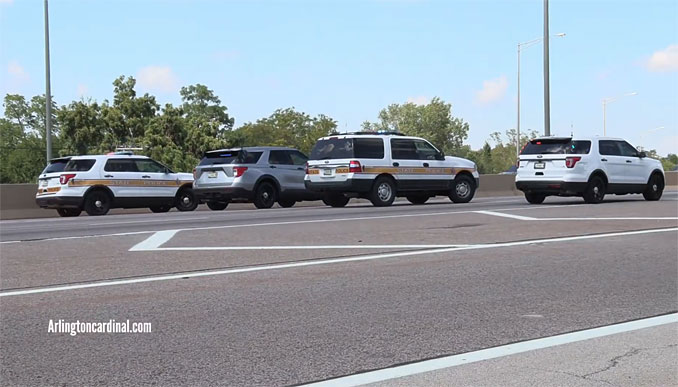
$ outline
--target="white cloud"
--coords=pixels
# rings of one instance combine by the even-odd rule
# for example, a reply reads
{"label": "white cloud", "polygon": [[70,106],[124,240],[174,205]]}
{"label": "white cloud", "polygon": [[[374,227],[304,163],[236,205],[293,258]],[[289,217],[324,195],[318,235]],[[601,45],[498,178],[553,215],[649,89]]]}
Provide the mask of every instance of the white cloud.
{"label": "white cloud", "polygon": [[504,97],[508,86],[508,84],[505,74],[497,78],[483,81],[483,89],[476,92],[476,102],[483,104],[491,103],[500,99]]}
{"label": "white cloud", "polygon": [[651,57],[647,60],[646,65],[649,71],[658,72],[667,72],[678,71],[678,44],[672,44],[665,48],[665,49],[654,52]]}
{"label": "white cloud", "polygon": [[169,93],[177,90],[178,84],[178,79],[169,66],[148,66],[139,70],[137,74],[137,79],[141,87],[151,91],[156,91]]}
{"label": "white cloud", "polygon": [[13,0],[0,0],[0,4],[13,4]]}
{"label": "white cloud", "polygon": [[7,72],[11,76],[12,80],[18,83],[30,80],[29,79],[29,75],[21,65],[17,61],[13,60],[8,63]]}
{"label": "white cloud", "polygon": [[425,105],[429,103],[431,99],[425,96],[417,96],[415,97],[410,97],[407,99],[407,103],[412,103],[416,105]]}
{"label": "white cloud", "polygon": [[87,85],[83,84],[78,84],[77,87],[77,95],[80,97],[88,96],[87,95],[89,92]]}

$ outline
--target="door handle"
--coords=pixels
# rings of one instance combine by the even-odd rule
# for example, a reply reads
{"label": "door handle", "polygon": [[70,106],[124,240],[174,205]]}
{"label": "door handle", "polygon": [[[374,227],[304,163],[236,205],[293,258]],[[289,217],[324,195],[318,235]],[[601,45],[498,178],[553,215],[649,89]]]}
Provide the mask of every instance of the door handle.
{"label": "door handle", "polygon": [[425,167],[429,167],[429,163],[423,163],[424,168]]}
{"label": "door handle", "polygon": [[393,162],[393,166],[398,167],[399,165],[399,163],[397,162]]}
{"label": "door handle", "polygon": [[149,178],[152,176],[146,175],[142,175],[142,178]]}
{"label": "door handle", "polygon": [[600,160],[603,162],[607,162],[608,160],[604,158]]}
{"label": "door handle", "polygon": [[115,177],[113,175],[107,174],[105,175],[104,176],[104,177],[109,178]]}
{"label": "door handle", "polygon": [[626,163],[632,163],[632,160],[626,160]]}
{"label": "door handle", "polygon": [[271,165],[270,168],[277,168],[275,165]]}
{"label": "door handle", "polygon": [[297,170],[303,170],[306,168],[300,167],[298,167]]}

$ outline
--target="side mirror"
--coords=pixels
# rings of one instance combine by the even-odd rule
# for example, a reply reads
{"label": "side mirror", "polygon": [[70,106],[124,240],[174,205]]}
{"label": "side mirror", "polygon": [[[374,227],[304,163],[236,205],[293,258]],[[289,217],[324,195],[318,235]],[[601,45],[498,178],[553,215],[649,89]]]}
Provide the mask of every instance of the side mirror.
{"label": "side mirror", "polygon": [[644,158],[648,156],[647,155],[644,151],[642,151],[638,153],[638,157],[640,158]]}
{"label": "side mirror", "polygon": [[165,168],[164,172],[165,174],[169,174],[172,172],[168,169],[170,168]]}
{"label": "side mirror", "polygon": [[436,154],[435,159],[438,160],[444,160],[445,158],[444,152],[440,151]]}

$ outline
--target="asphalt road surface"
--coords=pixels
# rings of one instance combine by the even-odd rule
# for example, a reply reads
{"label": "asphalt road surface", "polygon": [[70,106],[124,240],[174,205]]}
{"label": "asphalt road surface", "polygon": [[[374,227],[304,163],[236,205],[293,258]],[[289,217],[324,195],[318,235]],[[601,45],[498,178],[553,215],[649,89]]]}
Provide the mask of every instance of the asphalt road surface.
{"label": "asphalt road surface", "polygon": [[[586,205],[579,199],[548,198],[544,205],[527,205],[522,198],[479,198],[466,205],[440,201],[422,206],[404,205],[382,208],[360,205],[341,209],[318,207],[266,210],[123,215],[0,222],[0,385],[294,385],[326,380],[446,356],[676,312],[678,308],[678,194],[672,190],[660,202],[646,202],[638,195],[611,197],[601,205]],[[85,333],[49,332],[50,322],[137,322],[152,324],[151,333]]]}

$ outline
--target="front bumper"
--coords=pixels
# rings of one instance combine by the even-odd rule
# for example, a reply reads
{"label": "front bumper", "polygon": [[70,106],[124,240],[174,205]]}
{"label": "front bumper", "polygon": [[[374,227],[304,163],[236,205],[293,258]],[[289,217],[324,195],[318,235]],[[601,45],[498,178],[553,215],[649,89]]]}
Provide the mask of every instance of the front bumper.
{"label": "front bumper", "polygon": [[61,208],[81,208],[83,199],[82,197],[72,196],[54,196],[42,196],[36,197],[36,203],[39,207],[44,208],[56,209]]}
{"label": "front bumper", "polygon": [[340,181],[314,182],[309,180],[305,180],[304,183],[307,190],[315,192],[326,192],[349,193],[364,193],[369,192],[373,184],[373,179],[346,179],[348,180]]}
{"label": "front bumper", "polygon": [[197,188],[193,188],[193,190],[198,199],[203,202],[212,201],[219,201],[248,200],[252,200],[253,196],[253,192],[239,187],[226,187],[224,188],[207,188],[203,189]]}
{"label": "front bumper", "polygon": [[528,193],[542,193],[550,195],[571,196],[575,196],[583,194],[588,184],[587,182],[576,182],[554,181],[516,181],[515,184],[518,190]]}

